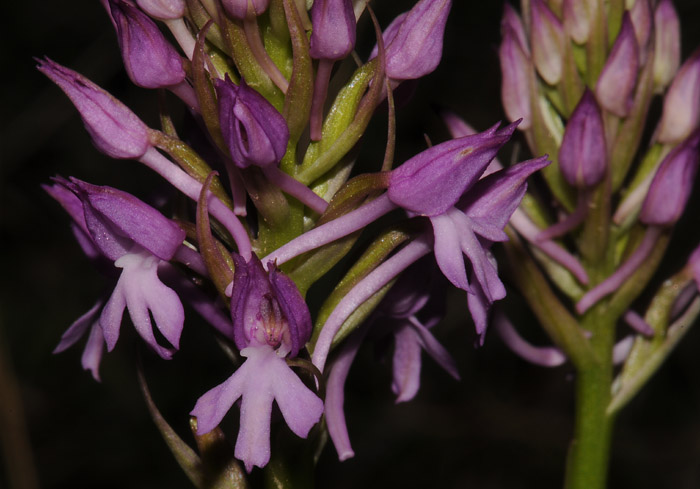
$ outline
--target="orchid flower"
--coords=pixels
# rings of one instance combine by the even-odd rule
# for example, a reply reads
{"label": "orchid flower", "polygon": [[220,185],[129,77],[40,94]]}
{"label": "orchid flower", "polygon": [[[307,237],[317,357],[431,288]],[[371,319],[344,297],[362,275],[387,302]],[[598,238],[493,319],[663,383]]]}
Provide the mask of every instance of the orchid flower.
{"label": "orchid flower", "polygon": [[241,397],[240,427],[235,448],[235,456],[244,463],[249,472],[253,466],[264,467],[270,459],[270,429],[272,402],[276,401],[288,426],[297,435],[304,439],[323,414],[323,401],[303,383],[285,362],[285,358],[296,356],[311,336],[311,321],[308,307],[293,282],[270,264],[268,273],[255,255],[248,261],[234,253],[235,272],[231,296],[231,311],[234,328],[234,341],[245,361],[228,380],[204,394],[197,402],[191,414],[197,418],[197,434],[204,434],[215,428],[237,400]]}

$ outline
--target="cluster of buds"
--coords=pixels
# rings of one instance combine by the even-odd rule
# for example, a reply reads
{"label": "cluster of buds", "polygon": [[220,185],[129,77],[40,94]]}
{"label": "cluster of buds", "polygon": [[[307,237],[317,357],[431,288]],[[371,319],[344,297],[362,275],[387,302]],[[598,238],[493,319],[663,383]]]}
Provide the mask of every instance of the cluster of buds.
{"label": "cluster of buds", "polygon": [[[536,363],[558,365],[562,349],[575,365],[585,365],[591,354],[611,356],[616,363],[625,363],[618,380],[613,384],[609,411],[615,412],[630,399],[659,364],[650,365],[649,358],[666,356],[679,333],[678,320],[686,326],[694,313],[681,293],[687,286],[694,291],[692,272],[697,252],[683,269],[661,287],[643,315],[633,310],[641,305],[637,301],[659,266],[674,228],[686,208],[698,168],[700,152],[700,51],[696,51],[681,67],[679,19],[670,0],[642,0],[606,2],[591,0],[523,0],[520,13],[506,4],[502,22],[502,42],[499,50],[502,72],[502,102],[510,120],[523,119],[519,126],[533,154],[548,153],[553,163],[543,171],[548,193],[529,193],[512,221],[510,256],[521,264],[525,256],[531,268],[529,274],[516,272],[516,282],[557,347],[555,358],[552,348],[535,349],[521,340],[505,316],[499,314],[499,329],[518,353]],[[633,327],[638,333],[613,345],[618,321]],[[659,122],[648,121],[649,108],[655,96],[662,97],[663,110]]]}

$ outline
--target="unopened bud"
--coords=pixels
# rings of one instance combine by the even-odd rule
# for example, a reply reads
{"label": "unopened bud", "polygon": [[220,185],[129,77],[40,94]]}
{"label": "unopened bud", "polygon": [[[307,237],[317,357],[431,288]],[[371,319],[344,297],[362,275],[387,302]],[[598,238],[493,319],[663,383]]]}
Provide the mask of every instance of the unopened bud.
{"label": "unopened bud", "polygon": [[532,30],[531,34],[532,38],[531,43],[534,63],[538,72],[547,83],[555,86],[561,78],[562,72],[565,39],[563,27],[561,22],[542,0],[533,0],[531,4]]}
{"label": "unopened bud", "polygon": [[356,21],[351,0],[315,0],[311,12],[313,29],[310,39],[309,52],[312,57],[316,59],[338,60],[347,56],[354,48],[356,37]]}
{"label": "unopened bud", "polygon": [[620,117],[626,117],[631,109],[639,68],[639,50],[634,30],[629,13],[625,13],[620,31],[596,85],[595,92],[600,105],[607,110]]}
{"label": "unopened bud", "polygon": [[662,162],[654,176],[640,213],[640,221],[648,225],[669,226],[677,222],[684,210],[691,192],[697,171],[700,145],[700,130],[697,130],[682,143],[671,151]]}
{"label": "unopened bud", "polygon": [[133,5],[123,0],[109,0],[110,11],[116,26],[119,45],[126,70],[130,78],[136,85],[146,88],[159,88],[178,84],[184,80],[185,76],[180,56],[164,37],[153,20]]}
{"label": "unopened bud", "polygon": [[700,117],[700,48],[685,62],[678,72],[667,92],[664,101],[662,116],[659,126],[657,138],[659,142],[667,144],[674,144],[681,141],[697,128]]}
{"label": "unopened bud", "polygon": [[566,128],[559,153],[559,161],[562,174],[569,184],[579,188],[586,188],[594,186],[602,180],[605,174],[607,166],[607,154],[604,127],[601,112],[593,94],[588,90],[586,90],[568,122]]}
{"label": "unopened bud", "polygon": [[675,75],[680,64],[680,22],[676,11],[671,0],[661,0],[654,13],[655,43],[654,70],[654,83],[657,91],[661,92],[671,81]]}
{"label": "unopened bud", "polygon": [[502,75],[501,96],[504,109],[510,121],[514,121],[522,118],[520,130],[527,130],[531,124],[531,111],[530,94],[531,72],[532,68],[530,60],[522,49],[517,37],[517,33],[508,25],[504,25],[501,45],[499,49],[499,55]]}
{"label": "unopened bud", "polygon": [[46,58],[45,60],[38,60],[38,69],[58,85],[71,100],[79,112],[85,126],[92,138],[93,142],[98,149],[113,158],[136,159],[142,156],[150,146],[147,126],[126,106],[95,84],[81,75]]}

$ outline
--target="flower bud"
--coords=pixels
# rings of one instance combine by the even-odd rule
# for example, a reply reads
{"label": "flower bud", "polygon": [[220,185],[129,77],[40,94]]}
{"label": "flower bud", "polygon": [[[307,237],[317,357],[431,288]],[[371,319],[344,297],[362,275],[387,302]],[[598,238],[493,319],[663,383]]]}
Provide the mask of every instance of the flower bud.
{"label": "flower bud", "polygon": [[532,69],[531,62],[518,41],[518,34],[508,25],[503,25],[503,34],[499,54],[502,76],[501,97],[505,112],[511,122],[522,118],[522,122],[519,128],[526,131],[531,125],[531,113],[530,90],[531,77],[530,73]]}
{"label": "flower bud", "polygon": [[604,127],[600,109],[592,93],[586,90],[568,122],[559,151],[559,161],[562,174],[569,184],[579,188],[586,188],[594,186],[602,180],[605,174],[607,166],[607,154]]}
{"label": "flower bud", "polygon": [[136,159],[142,156],[150,146],[147,126],[127,107],[91,81],[81,75],[46,58],[45,60],[38,60],[38,69],[58,85],[71,100],[79,112],[85,126],[98,150],[114,158]]}
{"label": "flower bud", "polygon": [[240,20],[244,20],[248,14],[249,2],[251,5],[251,13],[258,16],[265,12],[269,6],[270,0],[222,0],[223,7],[228,14],[232,17]]}
{"label": "flower bud", "polygon": [[672,150],[662,162],[655,174],[644,202],[640,214],[640,221],[648,225],[667,226],[675,224],[682,214],[690,195],[697,171],[700,152],[700,130],[696,130],[681,144]]}
{"label": "flower bud", "polygon": [[532,23],[531,40],[533,60],[538,72],[548,84],[555,85],[559,82],[562,72],[564,48],[565,39],[563,27],[561,22],[542,0],[533,0],[531,4],[531,13]]}
{"label": "flower bud", "polygon": [[663,112],[659,126],[657,138],[659,142],[671,144],[677,143],[684,139],[697,128],[700,117],[700,48],[685,62],[676,75],[664,98]]}
{"label": "flower bud", "polygon": [[[441,59],[445,25],[451,6],[451,0],[420,0],[411,10],[397,17],[384,32],[383,36],[386,48],[386,73],[389,78],[399,80],[417,79],[434,71]],[[376,46],[371,57],[377,56]]]}
{"label": "flower bud", "polygon": [[225,80],[215,80],[215,84],[218,100],[221,131],[234,163],[240,168],[245,168],[251,165],[262,167],[279,163],[286,151],[289,133],[285,120],[281,114],[261,95],[242,81],[237,87],[227,76]]}
{"label": "flower bud", "polygon": [[476,183],[501,146],[509,140],[517,124],[512,124],[499,130],[495,127],[481,133],[448,141],[432,147],[407,161],[391,172],[388,193],[389,200],[405,209],[420,215],[433,216],[443,214],[458,201],[463,194]]}
{"label": "flower bud", "polygon": [[511,5],[505,2],[503,17],[501,21],[501,26],[502,34],[509,30],[513,33],[520,47],[525,54],[530,55],[530,49],[528,39],[523,24],[522,20],[518,14]]}
{"label": "flower bud", "polygon": [[136,0],[137,5],[146,13],[152,17],[161,20],[172,20],[182,18],[185,13],[185,4],[184,0]]}
{"label": "flower bud", "polygon": [[654,81],[657,91],[662,91],[671,81],[675,75],[680,64],[680,24],[677,13],[671,0],[661,0],[654,13],[655,42],[654,71]]}
{"label": "flower bud", "polygon": [[603,108],[620,117],[626,117],[631,109],[639,67],[639,48],[629,13],[625,13],[620,31],[598,80],[595,90],[598,101]]}
{"label": "flower bud", "polygon": [[133,5],[122,0],[108,0],[112,17],[116,25],[118,40],[124,65],[129,76],[133,83],[144,88],[158,88],[176,85],[185,79],[181,58],[175,50],[166,40],[154,21]]}
{"label": "flower bud", "polygon": [[351,0],[315,0],[311,12],[313,29],[310,39],[309,52],[312,57],[316,59],[338,60],[347,56],[355,46],[356,36],[356,21]]}
{"label": "flower bud", "polygon": [[578,44],[585,44],[588,40],[590,35],[592,18],[594,19],[597,6],[595,0],[564,0],[562,9],[563,11],[563,19],[564,29],[569,36]]}
{"label": "flower bud", "polygon": [[646,56],[648,49],[652,26],[652,9],[649,0],[636,0],[629,12],[631,21],[633,26],[640,51],[640,60],[641,64],[645,64]]}

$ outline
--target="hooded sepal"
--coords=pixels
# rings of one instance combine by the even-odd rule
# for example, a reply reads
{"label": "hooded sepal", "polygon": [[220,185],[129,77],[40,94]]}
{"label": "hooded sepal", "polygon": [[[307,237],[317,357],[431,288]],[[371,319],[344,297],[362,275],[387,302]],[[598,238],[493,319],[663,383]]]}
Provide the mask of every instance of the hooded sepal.
{"label": "hooded sepal", "polygon": [[407,210],[420,215],[433,216],[443,214],[458,201],[461,196],[477,181],[503,144],[508,141],[518,123],[514,123],[500,130],[495,126],[485,132],[448,141],[432,147],[412,158],[390,173],[388,195],[391,201]]}
{"label": "hooded sepal", "polygon": [[218,100],[221,131],[234,163],[241,169],[253,165],[261,167],[278,164],[286,152],[289,133],[284,117],[261,95],[242,81],[240,85],[236,85],[227,77],[225,81],[215,80],[215,84]]}

